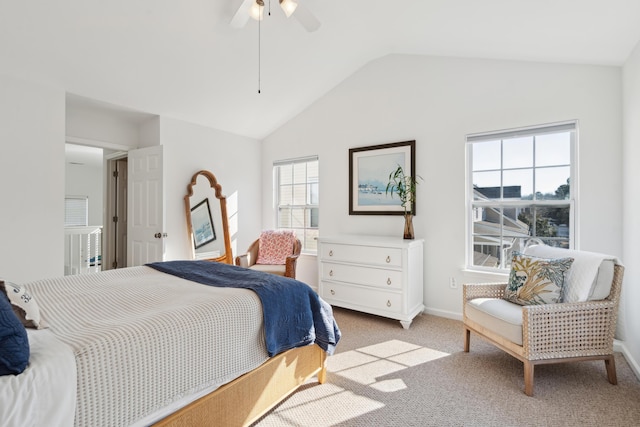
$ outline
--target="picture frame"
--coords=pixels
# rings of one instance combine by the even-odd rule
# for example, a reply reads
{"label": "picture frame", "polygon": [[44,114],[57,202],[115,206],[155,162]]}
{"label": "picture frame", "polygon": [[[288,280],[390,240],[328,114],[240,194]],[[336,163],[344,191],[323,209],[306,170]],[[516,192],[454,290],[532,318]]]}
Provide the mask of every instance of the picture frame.
{"label": "picture frame", "polygon": [[216,240],[216,235],[214,227],[208,198],[207,197],[191,209],[191,221],[193,230],[194,248],[197,249],[207,244]]}
{"label": "picture frame", "polygon": [[[386,188],[389,181],[389,175],[397,169],[398,165],[402,166],[406,174],[415,177],[415,140],[353,148],[349,149],[349,215],[404,215],[404,210],[399,199],[396,194],[386,193]],[[415,199],[411,206],[407,206],[407,212],[416,215]]]}

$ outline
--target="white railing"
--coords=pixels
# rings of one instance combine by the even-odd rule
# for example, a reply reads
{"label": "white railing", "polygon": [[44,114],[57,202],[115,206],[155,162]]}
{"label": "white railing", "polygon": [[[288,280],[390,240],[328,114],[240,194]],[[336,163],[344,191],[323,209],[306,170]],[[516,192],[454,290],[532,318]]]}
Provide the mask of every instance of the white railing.
{"label": "white railing", "polygon": [[65,275],[71,275],[84,274],[102,271],[102,252],[101,244],[102,226],[82,226],[80,227],[65,227]]}

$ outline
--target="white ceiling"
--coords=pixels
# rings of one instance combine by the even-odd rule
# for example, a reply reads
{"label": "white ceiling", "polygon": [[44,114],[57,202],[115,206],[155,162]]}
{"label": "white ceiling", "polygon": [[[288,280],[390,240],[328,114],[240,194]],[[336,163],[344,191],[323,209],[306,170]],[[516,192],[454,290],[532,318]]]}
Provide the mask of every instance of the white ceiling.
{"label": "white ceiling", "polygon": [[640,0],[299,0],[323,23],[318,31],[309,33],[294,19],[286,19],[274,0],[271,5],[272,13],[261,23],[261,94],[258,94],[258,23],[252,20],[242,29],[231,28],[228,23],[242,0],[55,0],[0,0],[0,71],[62,86],[70,93],[143,112],[167,116],[261,139],[290,119],[368,62],[385,55],[396,53],[610,65],[621,66],[640,38]]}

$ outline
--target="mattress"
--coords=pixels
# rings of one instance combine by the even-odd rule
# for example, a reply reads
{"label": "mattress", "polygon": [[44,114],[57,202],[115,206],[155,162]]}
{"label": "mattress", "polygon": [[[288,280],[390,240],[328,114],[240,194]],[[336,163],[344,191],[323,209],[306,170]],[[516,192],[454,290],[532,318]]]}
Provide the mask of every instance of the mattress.
{"label": "mattress", "polygon": [[209,287],[160,272],[145,265],[93,274],[38,281],[25,285],[39,304],[44,322],[55,337],[70,348],[75,358],[77,374],[76,400],[74,422],[75,426],[126,426],[149,423],[188,401],[257,367],[268,359],[264,337],[261,302],[254,292],[244,289]]}

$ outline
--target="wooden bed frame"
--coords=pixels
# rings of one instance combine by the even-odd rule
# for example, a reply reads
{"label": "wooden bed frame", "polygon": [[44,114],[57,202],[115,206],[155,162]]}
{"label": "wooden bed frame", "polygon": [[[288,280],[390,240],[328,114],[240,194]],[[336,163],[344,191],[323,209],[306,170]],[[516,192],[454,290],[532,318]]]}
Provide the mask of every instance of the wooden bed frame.
{"label": "wooden bed frame", "polygon": [[208,425],[247,426],[254,422],[291,394],[311,377],[317,374],[320,385],[326,381],[326,353],[316,344],[289,350],[271,358],[254,370],[230,382],[186,406],[156,423],[154,427],[188,427]]}

